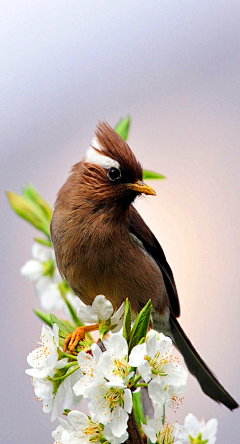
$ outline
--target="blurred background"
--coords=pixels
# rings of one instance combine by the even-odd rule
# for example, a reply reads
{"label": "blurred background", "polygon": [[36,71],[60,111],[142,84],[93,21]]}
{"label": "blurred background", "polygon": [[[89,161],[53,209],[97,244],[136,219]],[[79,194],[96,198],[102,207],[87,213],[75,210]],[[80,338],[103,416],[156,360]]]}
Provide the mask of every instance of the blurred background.
{"label": "blurred background", "polygon": [[[32,239],[38,232],[14,214],[7,202],[5,189],[19,193],[29,180],[52,205],[57,192],[67,177],[71,166],[82,158],[94,133],[97,121],[105,119],[112,126],[129,113],[132,117],[129,144],[145,168],[157,171],[167,176],[167,180],[151,182],[158,196],[138,200],[137,207],[161,243],[174,272],[180,296],[182,312],[181,324],[204,359],[233,396],[240,402],[239,374],[240,242],[239,178],[240,162],[239,140],[240,90],[239,74],[240,64],[240,1],[207,0],[115,1],[83,1],[10,0],[1,2],[0,55],[1,201],[1,308],[0,312],[1,338],[1,443],[52,443],[51,432],[57,425],[50,422],[50,416],[41,412],[41,404],[37,402],[29,378],[24,372],[27,367],[26,356],[35,347],[35,340],[39,338],[42,324],[33,313],[33,308],[40,308],[32,285],[19,276],[19,269],[31,256]],[[219,420],[218,444],[238,442],[240,417],[239,410],[232,413],[205,396],[193,378],[189,376],[189,386],[183,405],[170,417],[182,423],[188,411],[207,420],[215,416]]]}

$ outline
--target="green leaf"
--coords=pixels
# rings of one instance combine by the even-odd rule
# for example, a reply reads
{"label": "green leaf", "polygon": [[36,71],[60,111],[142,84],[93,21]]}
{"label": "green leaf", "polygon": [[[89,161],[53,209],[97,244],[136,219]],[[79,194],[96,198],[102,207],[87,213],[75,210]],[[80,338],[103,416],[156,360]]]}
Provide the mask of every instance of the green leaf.
{"label": "green leaf", "polygon": [[34,240],[39,243],[45,245],[49,247],[52,247],[52,244],[50,240],[39,238],[35,238]]}
{"label": "green leaf", "polygon": [[50,314],[40,311],[35,309],[34,311],[38,317],[42,320],[48,325],[52,327],[53,325]]}
{"label": "green leaf", "polygon": [[145,307],[144,307],[138,315],[135,322],[130,336],[129,347],[129,354],[134,346],[138,344],[146,335],[148,330],[150,319],[151,311],[152,307],[151,300],[149,300]]}
{"label": "green leaf", "polygon": [[130,126],[130,122],[131,120],[129,115],[127,118],[123,119],[121,119],[119,123],[116,125],[115,130],[122,138],[126,141],[128,137]]}
{"label": "green leaf", "polygon": [[139,392],[135,393],[133,393],[133,401],[134,413],[139,427],[140,425],[141,427],[141,422],[144,423],[145,423],[144,412],[143,413],[142,395],[140,390]]}
{"label": "green leaf", "polygon": [[127,342],[128,343],[129,343],[131,331],[132,316],[131,311],[131,307],[130,303],[128,299],[127,298],[125,304],[125,309],[123,325],[123,335]]}
{"label": "green leaf", "polygon": [[21,217],[29,222],[38,229],[42,231],[50,238],[50,224],[49,220],[48,220],[40,207],[28,197],[18,195],[12,192],[7,192],[7,194],[10,204],[16,213]]}
{"label": "green leaf", "polygon": [[166,179],[166,177],[158,173],[151,171],[147,170],[143,170],[143,180],[152,179]]}
{"label": "green leaf", "polygon": [[62,297],[64,300],[68,308],[73,321],[77,327],[83,326],[84,325],[80,320],[77,315],[77,313],[76,311],[70,302],[67,298],[66,294],[69,292],[72,292],[66,280],[65,280],[61,282],[60,282],[58,286],[59,289]]}
{"label": "green leaf", "polygon": [[40,207],[44,215],[45,215],[49,222],[50,224],[52,217],[53,209],[47,201],[45,201],[39,193],[31,183],[30,184],[29,182],[28,187],[24,188],[23,192],[24,196],[28,197],[30,199],[35,203],[36,203],[38,207]]}
{"label": "green leaf", "polygon": [[59,337],[66,339],[67,336],[75,331],[76,327],[71,324],[67,321],[62,320],[57,317],[53,314],[51,312],[50,317],[52,322],[52,326],[55,322],[58,325],[59,329]]}

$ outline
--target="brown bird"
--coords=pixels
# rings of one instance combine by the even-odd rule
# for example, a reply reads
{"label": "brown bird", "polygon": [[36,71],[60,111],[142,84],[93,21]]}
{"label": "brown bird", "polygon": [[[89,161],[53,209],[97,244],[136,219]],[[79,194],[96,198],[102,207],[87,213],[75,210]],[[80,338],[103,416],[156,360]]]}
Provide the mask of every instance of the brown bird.
{"label": "brown bird", "polygon": [[125,141],[106,123],[100,123],[97,128],[96,136],[82,161],[73,166],[70,176],[59,192],[56,201],[51,226],[51,236],[56,256],[57,265],[61,274],[67,281],[74,292],[86,304],[91,304],[97,294],[104,294],[117,309],[127,297],[135,313],[139,312],[151,298],[153,306],[153,328],[172,337],[174,343],[182,354],[189,370],[197,379],[204,393],[216,401],[222,403],[232,410],[238,407],[237,403],[219,382],[198,354],[176,319],[180,314],[179,299],[172,271],[158,241],[132,204],[136,197],[142,193],[155,195],[154,190],[142,182],[143,174],[142,167]]}

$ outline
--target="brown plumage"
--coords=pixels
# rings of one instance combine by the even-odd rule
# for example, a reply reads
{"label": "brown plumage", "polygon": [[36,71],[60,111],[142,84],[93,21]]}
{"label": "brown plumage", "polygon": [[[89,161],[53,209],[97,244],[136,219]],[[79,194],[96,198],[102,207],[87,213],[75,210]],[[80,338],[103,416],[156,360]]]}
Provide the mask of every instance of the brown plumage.
{"label": "brown plumage", "polygon": [[155,328],[170,335],[184,356],[188,368],[197,378],[204,392],[217,401],[221,402],[231,409],[235,409],[238,405],[217,380],[200,357],[182,330],[176,319],[180,314],[180,309],[177,291],[172,272],[160,245],[132,204],[135,198],[142,193],[155,194],[153,190],[142,182],[142,168],[126,142],[106,123],[99,123],[96,133],[96,138],[86,154],[85,159],[73,166],[70,176],[58,193],[51,225],[51,235],[58,267],[61,274],[84,303],[91,304],[96,295],[103,294],[111,301],[114,307],[118,308],[125,299],[129,298],[132,308],[137,314],[150,298],[153,305],[153,319]]}

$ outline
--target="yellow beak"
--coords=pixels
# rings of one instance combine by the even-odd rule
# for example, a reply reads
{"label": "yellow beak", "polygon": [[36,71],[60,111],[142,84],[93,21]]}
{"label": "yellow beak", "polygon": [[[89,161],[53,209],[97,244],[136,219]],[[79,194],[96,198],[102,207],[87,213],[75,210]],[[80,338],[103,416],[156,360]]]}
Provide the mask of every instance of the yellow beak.
{"label": "yellow beak", "polygon": [[143,193],[147,195],[155,195],[156,197],[156,192],[151,187],[147,185],[143,182],[142,181],[138,181],[133,184],[126,184],[127,187],[132,190],[136,191],[140,193]]}

